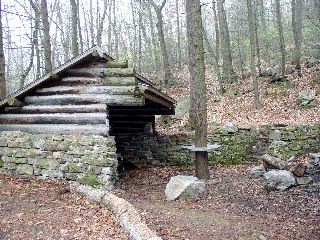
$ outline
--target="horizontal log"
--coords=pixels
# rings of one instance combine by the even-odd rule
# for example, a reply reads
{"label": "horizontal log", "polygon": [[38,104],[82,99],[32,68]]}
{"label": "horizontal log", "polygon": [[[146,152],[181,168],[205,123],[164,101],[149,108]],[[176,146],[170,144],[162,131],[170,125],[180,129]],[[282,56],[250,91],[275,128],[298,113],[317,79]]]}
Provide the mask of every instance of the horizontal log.
{"label": "horizontal log", "polygon": [[56,87],[41,88],[36,90],[36,94],[39,95],[43,95],[62,94],[99,94],[120,95],[137,95],[141,94],[138,88],[134,86],[54,86]]}
{"label": "horizontal log", "polygon": [[173,115],[174,113],[174,109],[169,108],[155,107],[157,106],[151,107],[145,107],[141,106],[143,107],[128,107],[110,108],[109,110],[110,114],[120,115],[122,114],[129,115],[127,114],[144,115]]}
{"label": "horizontal log", "polygon": [[65,72],[68,74],[74,76],[90,76],[103,78],[106,77],[134,77],[136,73],[134,68],[84,68],[82,69],[70,69]]}
{"label": "horizontal log", "polygon": [[106,112],[107,105],[105,104],[92,104],[90,105],[66,105],[62,106],[58,105],[45,105],[41,106],[37,105],[31,105],[20,107],[6,107],[5,110],[6,113],[18,114],[19,113],[72,113],[91,113]]}
{"label": "horizontal log", "polygon": [[73,94],[66,94],[62,95],[38,96],[29,96],[25,97],[25,103],[31,105],[69,105],[86,104],[103,103],[116,106],[126,105],[127,106],[135,106],[144,104],[144,98],[142,97],[126,95],[118,95],[88,94],[77,95]]}
{"label": "horizontal log", "polygon": [[144,129],[143,127],[141,128],[136,128],[130,127],[132,128],[128,127],[126,128],[122,127],[111,127],[110,130],[110,135],[116,134],[119,133],[123,134],[124,133],[132,134],[133,133],[144,133]]}
{"label": "horizontal log", "polygon": [[128,68],[128,61],[126,60],[109,60],[111,61],[107,61],[105,64],[105,67],[108,68]]}
{"label": "horizontal log", "polygon": [[137,86],[137,79],[134,77],[105,77],[101,78],[93,77],[64,77],[56,84],[63,85],[73,86],[78,85],[86,85],[91,84],[95,85],[114,86]]}
{"label": "horizontal log", "polygon": [[153,115],[119,115],[109,114],[109,120],[112,121],[152,121],[154,117]]}
{"label": "horizontal log", "polygon": [[65,113],[55,113],[51,114],[0,114],[0,124],[81,124],[106,124],[107,118],[107,113],[77,113],[73,114]]}
{"label": "horizontal log", "polygon": [[47,134],[70,135],[97,135],[108,136],[109,129],[107,125],[83,125],[61,124],[39,124],[21,125],[17,125],[11,124],[7,125],[5,124],[1,124],[0,127],[0,131],[19,131],[26,132],[34,134]]}

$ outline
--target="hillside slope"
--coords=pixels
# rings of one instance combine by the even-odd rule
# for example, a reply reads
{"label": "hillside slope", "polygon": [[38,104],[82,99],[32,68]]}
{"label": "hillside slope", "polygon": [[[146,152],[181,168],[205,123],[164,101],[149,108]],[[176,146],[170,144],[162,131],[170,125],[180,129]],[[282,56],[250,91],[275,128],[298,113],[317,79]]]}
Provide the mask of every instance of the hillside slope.
{"label": "hillside slope", "polygon": [[[208,115],[209,129],[217,123],[233,122],[242,125],[246,125],[255,126],[265,124],[283,124],[287,125],[312,124],[320,123],[320,102],[319,98],[320,90],[320,65],[312,68],[304,68],[302,72],[302,77],[298,76],[297,72],[288,75],[288,82],[272,84],[268,83],[268,78],[260,78],[259,82],[260,88],[260,95],[263,108],[256,110],[253,106],[253,96],[251,78],[239,79],[237,84],[226,84],[227,93],[222,96],[218,93],[218,83],[209,71],[207,72],[208,104]],[[189,78],[188,69],[185,68],[177,73],[176,82],[168,91],[169,95],[178,100],[180,98],[189,94]],[[302,108],[299,103],[298,98],[299,93],[305,90],[315,90],[316,94],[316,107],[310,109]],[[185,126],[189,120],[187,114],[180,120],[175,119],[168,124],[160,131],[171,132],[178,132],[185,131]]]}

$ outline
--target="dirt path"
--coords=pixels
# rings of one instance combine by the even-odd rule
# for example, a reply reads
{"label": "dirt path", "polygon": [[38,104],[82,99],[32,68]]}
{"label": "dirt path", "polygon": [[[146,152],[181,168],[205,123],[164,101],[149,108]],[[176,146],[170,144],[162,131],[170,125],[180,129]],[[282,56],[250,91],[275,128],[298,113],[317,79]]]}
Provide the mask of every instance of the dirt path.
{"label": "dirt path", "polygon": [[114,221],[109,211],[103,208],[67,191],[67,183],[33,180],[25,180],[12,177],[4,174],[0,174],[0,239],[21,239],[25,240],[44,239],[104,239],[112,240],[117,239],[128,239],[121,228]]}
{"label": "dirt path", "polygon": [[149,226],[165,239],[190,239],[194,240],[237,239],[272,239],[302,239],[313,240],[320,239],[320,192],[319,186],[307,189],[299,187],[291,189],[285,192],[266,192],[263,188],[262,179],[253,180],[248,177],[248,166],[242,166],[228,168],[222,167],[211,169],[212,177],[208,184],[208,191],[205,198],[189,202],[182,201],[168,202],[164,195],[164,189],[171,176],[183,173],[192,174],[192,169],[182,168],[157,168],[131,171],[122,181],[122,190],[118,194],[128,200],[136,207],[141,210],[144,217]]}

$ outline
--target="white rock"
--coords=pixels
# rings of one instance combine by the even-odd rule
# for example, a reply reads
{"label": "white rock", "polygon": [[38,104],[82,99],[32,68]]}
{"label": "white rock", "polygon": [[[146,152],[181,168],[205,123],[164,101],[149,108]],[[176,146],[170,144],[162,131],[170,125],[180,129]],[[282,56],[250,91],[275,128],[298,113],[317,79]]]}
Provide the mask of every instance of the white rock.
{"label": "white rock", "polygon": [[280,190],[282,191],[287,189],[292,186],[295,186],[296,184],[296,180],[292,173],[288,171],[284,170],[275,170],[267,172],[263,175],[264,179],[264,184],[266,189],[269,190]]}
{"label": "white rock", "polygon": [[167,200],[174,200],[178,198],[187,200],[188,199],[192,199],[197,197],[202,193],[204,192],[205,188],[205,182],[200,180],[193,176],[179,175],[171,178],[165,189],[165,193],[167,197]]}
{"label": "white rock", "polygon": [[230,122],[226,123],[222,128],[227,132],[230,133],[234,133],[238,132],[239,129],[238,128],[234,123]]}

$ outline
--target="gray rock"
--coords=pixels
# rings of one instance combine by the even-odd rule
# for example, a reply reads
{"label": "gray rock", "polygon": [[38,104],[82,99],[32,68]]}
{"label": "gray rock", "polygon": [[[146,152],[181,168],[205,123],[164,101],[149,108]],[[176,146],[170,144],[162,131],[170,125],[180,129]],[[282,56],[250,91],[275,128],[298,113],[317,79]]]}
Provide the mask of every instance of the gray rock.
{"label": "gray rock", "polygon": [[299,177],[295,180],[297,180],[297,184],[300,185],[307,185],[313,182],[313,178],[311,177]]}
{"label": "gray rock", "polygon": [[230,122],[226,123],[222,128],[224,130],[229,133],[234,133],[238,132],[239,129],[238,128],[234,123]]}
{"label": "gray rock", "polygon": [[168,201],[169,200],[184,199],[186,200],[195,198],[199,197],[200,194],[204,192],[205,188],[205,182],[204,182],[193,176],[179,175],[171,178],[169,182],[166,187],[165,192]]}
{"label": "gray rock", "polygon": [[282,191],[287,189],[291,187],[296,185],[296,180],[292,173],[288,171],[284,170],[272,170],[274,171],[270,171],[264,174],[264,185],[267,190],[280,190]]}
{"label": "gray rock", "polygon": [[304,163],[300,163],[296,164],[292,169],[292,172],[295,176],[300,177],[302,177],[304,175],[306,168],[306,164]]}
{"label": "gray rock", "polygon": [[269,135],[269,139],[273,141],[280,141],[281,139],[281,132],[278,130],[274,130],[272,131],[271,131]]}
{"label": "gray rock", "polygon": [[271,169],[275,169],[284,170],[288,169],[289,166],[287,162],[273,156],[266,154],[262,156],[262,160],[266,168]]}
{"label": "gray rock", "polygon": [[301,106],[306,106],[311,103],[311,102],[315,100],[316,96],[316,92],[313,90],[309,91],[311,90],[307,90],[300,92],[298,97],[300,105]]}
{"label": "gray rock", "polygon": [[190,100],[189,96],[184,96],[177,100],[177,104],[175,110],[175,115],[172,117],[176,119],[181,119],[184,115],[188,113],[190,109]]}
{"label": "gray rock", "polygon": [[256,166],[251,169],[250,173],[250,177],[255,179],[263,176],[266,172],[265,167],[262,165],[258,166]]}
{"label": "gray rock", "polygon": [[33,175],[33,167],[31,165],[25,164],[21,164],[17,165],[16,173],[19,175]]}

